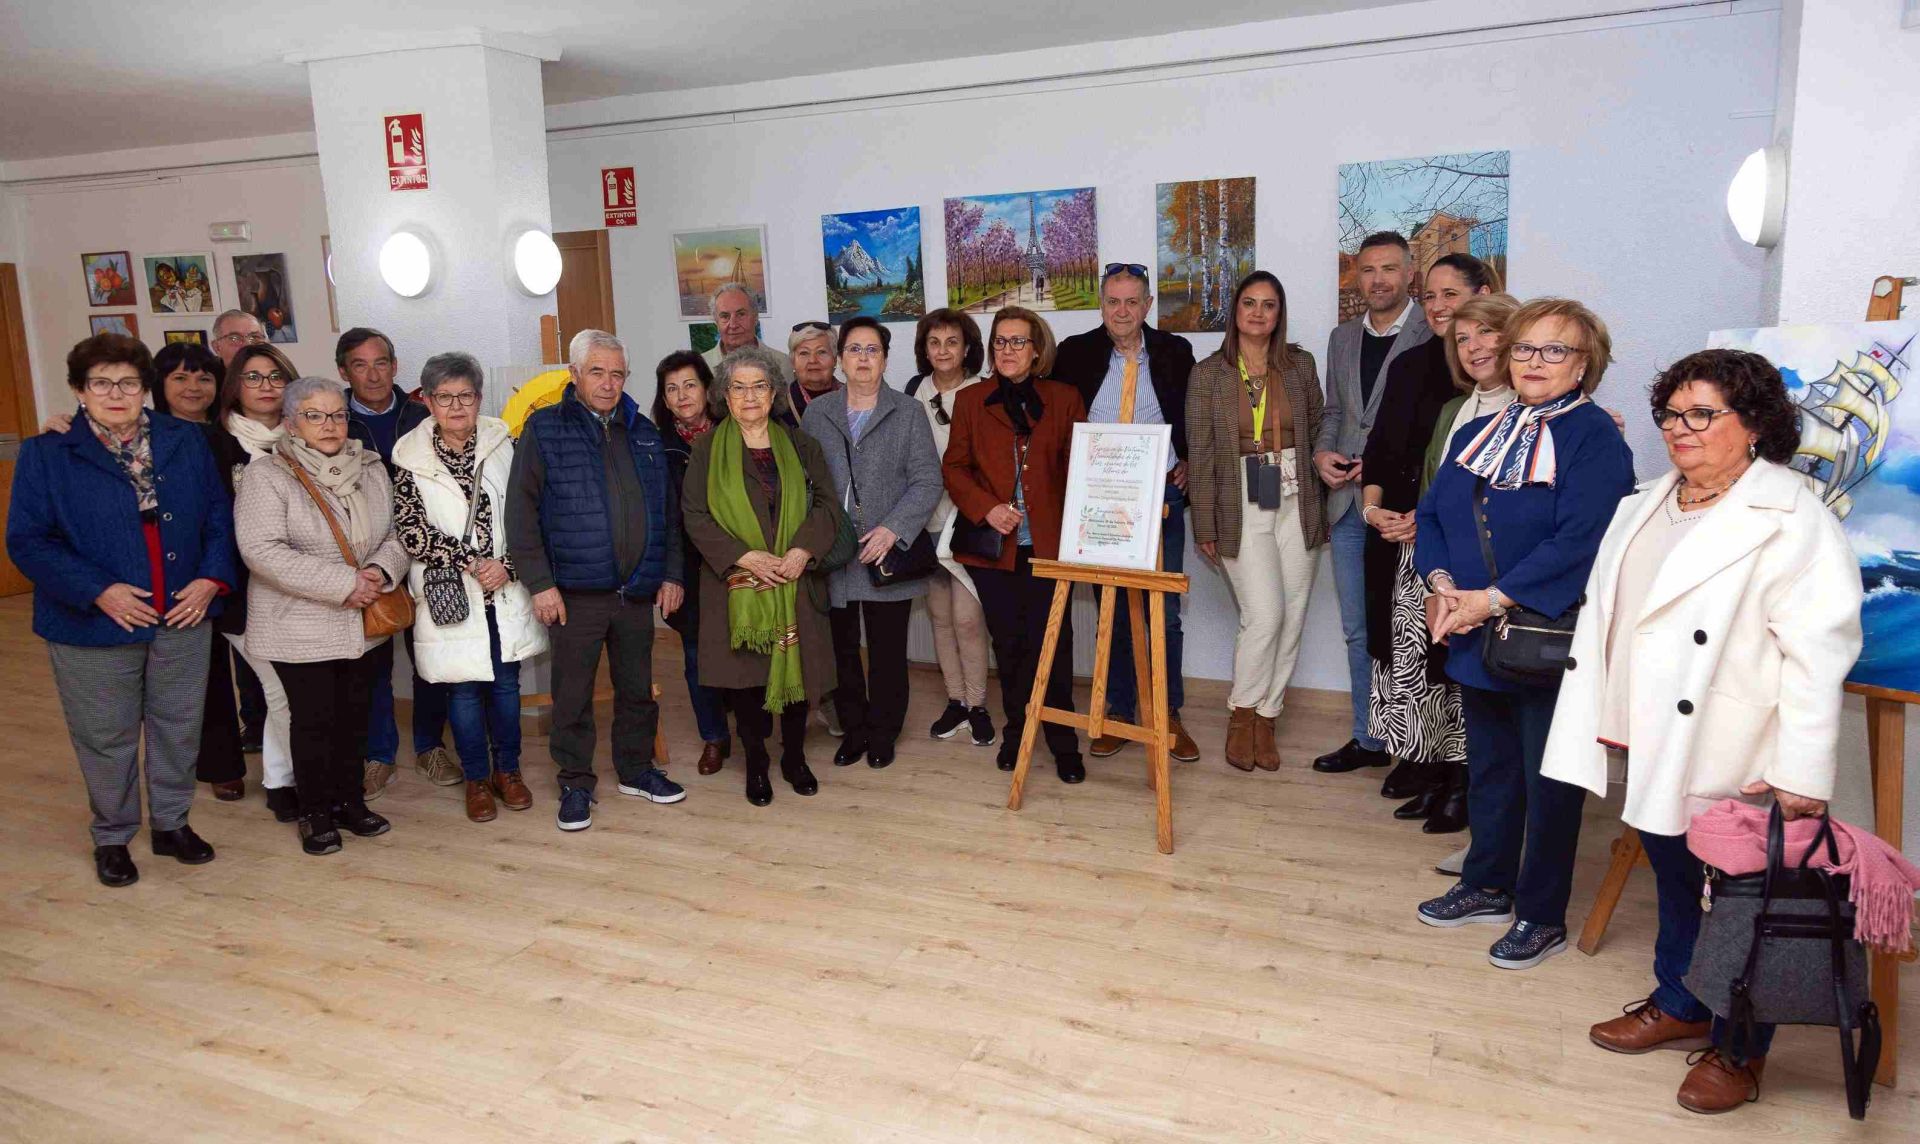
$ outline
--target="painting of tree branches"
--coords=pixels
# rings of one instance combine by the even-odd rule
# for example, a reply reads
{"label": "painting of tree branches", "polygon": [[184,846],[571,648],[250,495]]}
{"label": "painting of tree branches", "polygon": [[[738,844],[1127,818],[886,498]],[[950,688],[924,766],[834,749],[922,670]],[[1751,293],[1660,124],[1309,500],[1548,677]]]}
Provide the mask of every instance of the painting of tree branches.
{"label": "painting of tree branches", "polygon": [[1156,254],[1158,323],[1161,329],[1177,332],[1224,332],[1233,288],[1254,266],[1255,180],[1249,177],[1158,184],[1156,195]]}
{"label": "painting of tree branches", "polygon": [[1355,257],[1366,235],[1383,230],[1396,230],[1409,240],[1416,268],[1423,272],[1435,259],[1450,253],[1467,253],[1488,262],[1505,283],[1507,276],[1510,152],[1486,151],[1340,165],[1339,172],[1339,315],[1345,321],[1365,308],[1355,280]]}

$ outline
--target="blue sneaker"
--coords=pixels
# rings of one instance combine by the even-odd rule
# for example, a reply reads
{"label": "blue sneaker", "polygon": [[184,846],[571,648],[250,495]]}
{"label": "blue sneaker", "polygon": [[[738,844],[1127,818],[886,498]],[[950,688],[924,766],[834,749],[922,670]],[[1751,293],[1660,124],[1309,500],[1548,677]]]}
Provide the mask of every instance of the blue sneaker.
{"label": "blue sneaker", "polygon": [[1503,969],[1517,970],[1530,968],[1568,949],[1567,932],[1565,926],[1550,926],[1519,920],[1513,924],[1505,935],[1489,949],[1489,959],[1492,964]]}
{"label": "blue sneaker", "polygon": [[587,829],[592,825],[591,806],[595,800],[589,791],[579,788],[563,790],[557,816],[557,826],[563,831],[577,831]]}
{"label": "blue sneaker", "polygon": [[686,797],[686,791],[681,786],[673,782],[659,768],[649,768],[641,773],[635,781],[620,781],[618,788],[622,794],[643,798],[658,804],[668,804],[680,802]]}
{"label": "blue sneaker", "polygon": [[1443,895],[1421,903],[1418,909],[1419,920],[1428,925],[1445,928],[1478,923],[1510,924],[1514,918],[1513,895],[1502,892],[1491,892],[1467,886],[1464,882],[1458,882]]}

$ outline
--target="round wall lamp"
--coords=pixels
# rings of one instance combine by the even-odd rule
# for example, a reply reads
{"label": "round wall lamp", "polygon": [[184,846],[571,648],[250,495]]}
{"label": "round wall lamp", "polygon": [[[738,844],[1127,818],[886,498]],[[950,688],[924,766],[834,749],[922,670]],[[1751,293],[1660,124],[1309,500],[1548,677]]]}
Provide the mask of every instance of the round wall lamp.
{"label": "round wall lamp", "polygon": [[1780,239],[1784,215],[1786,187],[1786,153],[1782,147],[1768,147],[1753,152],[1746,157],[1729,186],[1726,199],[1728,215],[1741,239],[1750,244],[1766,249],[1774,247]]}
{"label": "round wall lamp", "polygon": [[562,262],[560,251],[551,236],[543,230],[530,229],[521,233],[514,241],[511,256],[514,284],[532,296],[544,296],[554,290],[561,276]]}
{"label": "round wall lamp", "polygon": [[389,288],[405,299],[418,297],[428,289],[432,276],[432,253],[426,241],[419,235],[406,231],[399,231],[390,236],[382,246],[379,256],[379,268],[382,279]]}

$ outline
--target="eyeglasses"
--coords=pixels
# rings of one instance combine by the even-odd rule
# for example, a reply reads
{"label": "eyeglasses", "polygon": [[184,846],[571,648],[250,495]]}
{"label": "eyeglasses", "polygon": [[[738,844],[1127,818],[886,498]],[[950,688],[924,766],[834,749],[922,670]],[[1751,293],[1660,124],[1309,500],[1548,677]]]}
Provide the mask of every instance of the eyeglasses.
{"label": "eyeglasses", "polygon": [[281,371],[277,370],[266,373],[255,371],[246,371],[241,376],[241,381],[247,388],[262,389],[284,388],[288,381],[287,377]]}
{"label": "eyeglasses", "polygon": [[943,405],[944,394],[936,394],[931,400],[930,405],[934,412],[935,422],[943,426],[950,425],[951,420]]}
{"label": "eyeglasses", "polygon": [[461,392],[443,392],[433,394],[431,399],[436,406],[443,409],[449,409],[457,406],[465,408],[475,405],[479,398],[479,394],[471,391]]}
{"label": "eyeglasses", "polygon": [[85,387],[88,393],[95,396],[106,396],[110,393],[129,396],[139,393],[145,388],[140,378],[136,377],[113,379],[102,377],[90,377],[85,380]]}
{"label": "eyeglasses", "polygon": [[1510,346],[1509,351],[1513,360],[1524,362],[1532,360],[1536,354],[1547,364],[1558,364],[1564,362],[1570,355],[1584,353],[1581,349],[1557,343],[1549,343],[1537,346],[1523,342],[1516,342]]}
{"label": "eyeglasses", "polygon": [[1732,409],[1717,409],[1705,407],[1694,407],[1682,411],[1669,408],[1656,409],[1652,411],[1652,417],[1657,427],[1663,431],[1668,430],[1676,420],[1682,423],[1686,428],[1695,432],[1706,432],[1717,417],[1734,413]]}
{"label": "eyeglasses", "polygon": [[236,331],[221,335],[214,339],[215,343],[250,344],[265,344],[268,340],[267,335],[259,331],[249,332],[240,332]]}
{"label": "eyeglasses", "polygon": [[1034,339],[1023,337],[1002,337],[996,336],[991,343],[993,349],[997,351],[1007,349],[1017,350],[1024,349],[1033,344]]}
{"label": "eyeglasses", "polygon": [[729,385],[728,392],[733,395],[743,397],[759,397],[763,398],[771,394],[773,387],[769,382],[756,382],[754,383],[734,383]]}
{"label": "eyeglasses", "polygon": [[1114,262],[1105,264],[1103,280],[1125,273],[1146,280],[1149,269],[1144,265],[1140,264]]}
{"label": "eyeglasses", "polygon": [[883,347],[879,345],[869,345],[853,346],[849,345],[841,351],[842,356],[851,357],[869,357],[881,355],[885,352]]}
{"label": "eyeglasses", "polygon": [[832,328],[829,324],[816,320],[809,320],[797,323],[792,326],[790,332],[797,333],[807,330],[813,330],[832,333]]}
{"label": "eyeglasses", "polygon": [[298,417],[307,424],[313,426],[318,426],[328,423],[344,425],[349,421],[349,413],[343,409],[338,411],[324,412],[316,410],[304,410],[298,411]]}

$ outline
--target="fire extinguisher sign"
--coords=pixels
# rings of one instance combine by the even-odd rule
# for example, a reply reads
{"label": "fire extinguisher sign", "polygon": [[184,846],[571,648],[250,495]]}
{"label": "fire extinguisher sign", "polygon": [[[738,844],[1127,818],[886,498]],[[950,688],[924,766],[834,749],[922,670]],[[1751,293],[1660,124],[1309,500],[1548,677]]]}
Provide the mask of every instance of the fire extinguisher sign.
{"label": "fire extinguisher sign", "polygon": [[427,189],[428,181],[424,139],[423,116],[419,114],[387,115],[384,120],[384,141],[389,172],[389,189],[393,191]]}
{"label": "fire extinguisher sign", "polygon": [[605,223],[606,227],[637,226],[637,209],[635,193],[634,167],[602,168],[602,195]]}

